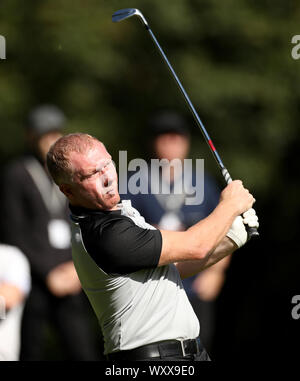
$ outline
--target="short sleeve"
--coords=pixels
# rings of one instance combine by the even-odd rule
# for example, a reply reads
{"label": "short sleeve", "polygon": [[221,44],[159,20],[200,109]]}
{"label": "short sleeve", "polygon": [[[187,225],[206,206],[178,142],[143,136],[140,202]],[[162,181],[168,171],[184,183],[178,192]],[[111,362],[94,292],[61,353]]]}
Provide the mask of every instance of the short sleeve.
{"label": "short sleeve", "polygon": [[162,245],[162,238],[159,230],[146,229],[138,226],[128,217],[124,216],[101,224],[97,226],[93,227],[92,231],[86,232],[82,229],[84,245],[88,252],[99,267],[107,273],[125,274],[135,272],[144,269],[157,267],[159,262]]}

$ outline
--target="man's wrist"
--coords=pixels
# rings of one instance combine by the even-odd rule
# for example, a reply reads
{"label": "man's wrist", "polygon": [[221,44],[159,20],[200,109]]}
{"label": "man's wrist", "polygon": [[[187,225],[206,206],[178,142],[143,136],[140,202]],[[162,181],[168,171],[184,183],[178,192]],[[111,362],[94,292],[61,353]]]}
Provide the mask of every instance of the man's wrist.
{"label": "man's wrist", "polygon": [[233,250],[231,251],[233,252],[239,248],[239,247],[235,241],[227,235],[224,238],[224,240],[226,240],[228,247],[229,250]]}
{"label": "man's wrist", "polygon": [[224,199],[219,202],[220,209],[221,208],[222,208],[227,216],[233,220],[240,214],[236,207],[236,206],[237,205],[230,200]]}

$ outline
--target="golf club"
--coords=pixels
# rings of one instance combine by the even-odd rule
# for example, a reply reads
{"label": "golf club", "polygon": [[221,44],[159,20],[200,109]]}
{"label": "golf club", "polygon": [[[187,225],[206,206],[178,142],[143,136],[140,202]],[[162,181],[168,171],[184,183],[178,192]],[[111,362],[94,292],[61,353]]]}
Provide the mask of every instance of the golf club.
{"label": "golf club", "polygon": [[[227,184],[229,184],[232,180],[232,179],[228,171],[224,165],[214,145],[203,124],[190,99],[182,85],[174,70],[157,40],[152,31],[148,23],[142,13],[138,9],[132,8],[127,8],[116,11],[112,16],[112,22],[118,22],[133,16],[138,16],[144,25],[146,29],[149,33],[155,45],[158,49],[163,59],[167,65],[169,69],[181,91],[203,135],[216,161]],[[257,228],[247,226],[247,230],[249,239],[253,237],[258,237],[259,235]]]}

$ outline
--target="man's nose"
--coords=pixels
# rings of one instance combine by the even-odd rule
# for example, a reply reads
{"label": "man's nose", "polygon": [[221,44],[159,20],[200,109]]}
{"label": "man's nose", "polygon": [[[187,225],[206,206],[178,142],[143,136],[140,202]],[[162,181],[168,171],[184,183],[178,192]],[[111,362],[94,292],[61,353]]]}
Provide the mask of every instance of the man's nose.
{"label": "man's nose", "polygon": [[114,178],[111,173],[105,173],[101,175],[101,180],[102,184],[104,187],[108,187],[112,185]]}

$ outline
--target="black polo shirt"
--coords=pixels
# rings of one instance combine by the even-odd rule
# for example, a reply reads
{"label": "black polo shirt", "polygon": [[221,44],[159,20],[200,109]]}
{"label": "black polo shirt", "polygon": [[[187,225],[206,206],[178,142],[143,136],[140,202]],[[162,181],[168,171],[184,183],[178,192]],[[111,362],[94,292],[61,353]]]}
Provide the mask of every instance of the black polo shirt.
{"label": "black polo shirt", "polygon": [[142,227],[137,225],[134,221],[135,220],[121,214],[121,210],[108,211],[92,210],[80,207],[70,206],[72,220],[80,225],[83,243],[86,250],[100,268],[107,273],[116,274],[125,274],[134,272],[143,269],[158,267],[162,245],[162,238],[159,230]]}

